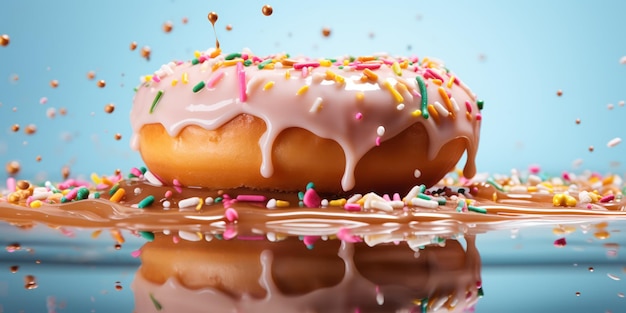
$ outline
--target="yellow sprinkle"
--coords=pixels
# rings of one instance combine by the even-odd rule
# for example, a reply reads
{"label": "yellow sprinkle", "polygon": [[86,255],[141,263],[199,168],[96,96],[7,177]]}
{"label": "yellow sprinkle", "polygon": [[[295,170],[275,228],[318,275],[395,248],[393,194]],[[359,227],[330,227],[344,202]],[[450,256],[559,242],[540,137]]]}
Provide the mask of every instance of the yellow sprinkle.
{"label": "yellow sprinkle", "polygon": [[122,244],[126,241],[125,240],[122,234],[119,230],[116,229],[112,229],[111,231],[110,229],[111,235],[117,242],[117,243]]}
{"label": "yellow sprinkle", "polygon": [[497,196],[497,192],[494,192],[492,195],[492,200],[493,202],[497,202],[498,197]]}
{"label": "yellow sprinkle", "polygon": [[333,71],[329,70],[327,70],[326,73],[326,79],[329,80],[334,80],[336,76],[336,75]]}
{"label": "yellow sprinkle", "polygon": [[345,83],[345,79],[344,77],[340,75],[336,75],[334,80],[336,80],[334,81],[340,85],[340,86],[344,84]]}
{"label": "yellow sprinkle", "polygon": [[409,63],[408,60],[404,60],[401,64],[400,62],[400,66],[403,70],[404,69],[408,68]]}
{"label": "yellow sprinkle", "polygon": [[91,237],[93,239],[94,239],[98,238],[102,231],[103,230],[96,230],[92,232]]}
{"label": "yellow sprinkle", "polygon": [[450,113],[453,118],[455,117],[455,111],[452,103],[447,93],[443,87],[439,87],[438,90],[439,93],[441,97],[444,101],[444,103],[447,109]]}
{"label": "yellow sprinkle", "polygon": [[196,50],[195,52],[194,50],[194,56],[195,58],[199,58],[201,55],[200,51]]}
{"label": "yellow sprinkle", "polygon": [[365,96],[363,92],[358,92],[357,91],[356,96],[357,101],[362,101],[364,100],[364,96]]}
{"label": "yellow sprinkle", "polygon": [[[204,200],[202,198],[198,197],[198,204],[197,204],[195,209],[196,211],[200,211],[202,207],[204,204]],[[200,238],[202,238],[201,236]]]}
{"label": "yellow sprinkle", "polygon": [[112,202],[118,202],[124,197],[125,193],[125,189],[121,188],[118,188],[115,193],[111,196],[109,200]]}
{"label": "yellow sprinkle", "polygon": [[31,202],[30,203],[30,208],[40,208],[42,206],[42,202],[39,200],[35,200]]}
{"label": "yellow sprinkle", "polygon": [[185,71],[182,75],[181,79],[183,83],[183,84],[187,84],[188,82],[188,73],[186,72]]}
{"label": "yellow sprinkle", "polygon": [[105,176],[104,176],[100,179],[102,179],[102,183],[107,185],[110,186],[114,185],[115,184],[111,181]]}
{"label": "yellow sprinkle", "polygon": [[552,200],[553,206],[561,206],[565,199],[564,198],[564,194],[555,194]]}
{"label": "yellow sprinkle", "polygon": [[366,67],[363,71],[363,74],[369,79],[373,81],[377,81],[378,79],[378,75],[371,70],[367,68]]}
{"label": "yellow sprinkle", "polygon": [[202,240],[203,238],[203,234],[200,232],[196,232],[196,237],[197,235],[198,239]]}
{"label": "yellow sprinkle", "polygon": [[234,58],[236,59],[229,60],[225,60],[223,63],[224,66],[233,66],[240,62],[241,62],[245,61],[241,58]]}
{"label": "yellow sprinkle", "polygon": [[346,66],[350,64],[350,61],[348,59],[344,59],[343,61],[343,65]]}
{"label": "yellow sprinkle", "polygon": [[70,189],[63,189],[65,190],[61,190],[61,194],[63,195],[67,195],[69,193]]}
{"label": "yellow sprinkle", "polygon": [[173,79],[171,82],[171,86],[176,86],[178,82],[178,80],[177,79]]}
{"label": "yellow sprinkle", "polygon": [[303,86],[296,92],[296,95],[301,95],[307,92],[309,88],[308,84]]}
{"label": "yellow sprinkle", "polygon": [[421,110],[418,109],[413,111],[412,110],[411,115],[414,117],[420,117],[422,114]]}
{"label": "yellow sprinkle", "polygon": [[439,86],[441,86],[443,82],[439,79],[431,79],[431,81],[435,84]]}
{"label": "yellow sprinkle", "polygon": [[320,65],[321,66],[326,67],[330,67],[332,64],[333,63],[329,60],[326,59],[324,60],[319,61]]}
{"label": "yellow sprinkle", "polygon": [[609,185],[613,183],[614,179],[614,175],[610,175],[606,177],[602,180],[603,187],[604,186]]}
{"label": "yellow sprinkle", "polygon": [[455,78],[455,76],[453,75],[451,76],[450,77],[450,78],[447,84],[447,87],[450,88],[451,88],[454,82]]}
{"label": "yellow sprinkle", "polygon": [[565,195],[565,205],[568,207],[573,207],[577,205],[577,199],[569,195]]}
{"label": "yellow sprinkle", "polygon": [[266,91],[272,88],[273,87],[275,82],[274,81],[270,81],[268,82],[264,85],[263,90]]}
{"label": "yellow sprinkle", "polygon": [[402,82],[399,81],[397,85],[396,83],[396,88],[400,93],[407,92],[408,92],[408,88],[406,84]]}
{"label": "yellow sprinkle", "polygon": [[287,70],[285,73],[285,77],[286,79],[290,79],[291,75],[290,74],[290,70]]}
{"label": "yellow sprinkle", "polygon": [[357,59],[358,61],[363,62],[371,61],[376,60],[376,57],[372,56],[359,56]]}
{"label": "yellow sprinkle", "polygon": [[538,190],[539,189],[535,186],[528,186],[527,189],[528,192],[537,192]]}
{"label": "yellow sprinkle", "polygon": [[210,55],[211,58],[215,58],[216,57],[221,53],[221,49],[219,48],[218,48],[214,50]]}
{"label": "yellow sprinkle", "polygon": [[212,71],[214,72],[218,69],[223,66],[223,62],[221,61],[220,61],[216,62],[216,63],[212,65]]}
{"label": "yellow sprinkle", "polygon": [[291,204],[287,201],[283,200],[276,200],[276,207],[289,207],[290,205]]}
{"label": "yellow sprinkle", "polygon": [[102,179],[95,173],[92,173],[90,176],[91,180],[96,184],[100,184],[102,183]]}
{"label": "yellow sprinkle", "polygon": [[404,99],[400,93],[393,87],[389,81],[385,81],[383,84],[391,93],[397,103],[401,103],[405,100]]}
{"label": "yellow sprinkle", "polygon": [[600,197],[600,195],[596,193],[598,192],[596,191],[592,192],[589,192],[588,194],[590,197],[592,201],[592,203],[595,203],[599,201]]}
{"label": "yellow sprinkle", "polygon": [[437,124],[439,121],[439,116],[437,111],[433,104],[429,104],[427,107],[428,111],[430,115],[435,121]]}
{"label": "yellow sprinkle", "polygon": [[148,82],[152,80],[152,75],[145,75],[144,78],[144,82]]}
{"label": "yellow sprinkle", "polygon": [[275,67],[274,63],[271,63],[266,65],[262,68],[265,70],[270,70],[275,68]]}
{"label": "yellow sprinkle", "polygon": [[347,201],[345,198],[339,198],[341,199],[330,200],[329,202],[329,206],[333,206],[338,207],[336,206],[341,206],[341,207],[345,205]]}
{"label": "yellow sprinkle", "polygon": [[391,67],[394,73],[398,76],[402,76],[402,72],[400,66],[400,64],[396,61],[395,63],[394,61]]}

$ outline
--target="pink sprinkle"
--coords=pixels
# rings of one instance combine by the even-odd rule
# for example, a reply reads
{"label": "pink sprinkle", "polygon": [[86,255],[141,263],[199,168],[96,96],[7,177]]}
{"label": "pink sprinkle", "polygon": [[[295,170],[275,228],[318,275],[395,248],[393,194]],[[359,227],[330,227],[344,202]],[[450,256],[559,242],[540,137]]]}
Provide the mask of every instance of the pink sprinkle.
{"label": "pink sprinkle", "polygon": [[359,64],[355,64],[356,69],[359,70],[369,69],[372,70],[378,69],[381,67],[381,63],[357,63]]}
{"label": "pink sprinkle", "polygon": [[263,62],[264,60],[257,56],[253,56],[253,62],[258,63]]}
{"label": "pink sprinkle", "polygon": [[476,120],[481,121],[482,120],[482,116],[479,112],[477,115],[476,113]]}
{"label": "pink sprinkle", "polygon": [[319,62],[299,62],[301,63],[297,63],[293,64],[293,68],[297,70],[302,69],[304,69],[309,67],[313,67],[313,68],[321,66]]}
{"label": "pink sprinkle", "polygon": [[241,55],[241,58],[244,60],[248,60],[249,56],[249,55],[244,53],[244,54]]}
{"label": "pink sprinkle", "polygon": [[336,237],[343,241],[351,243],[360,242],[363,240],[358,236],[357,236],[350,234],[350,230],[346,228],[341,228],[338,232]]}
{"label": "pink sprinkle", "polygon": [[110,186],[108,184],[102,183],[100,183],[96,185],[96,190],[100,191],[103,190],[108,189]]}
{"label": "pink sprinkle", "polygon": [[211,57],[208,55],[201,55],[198,59],[199,63],[203,63]]}
{"label": "pink sprinkle", "polygon": [[238,220],[238,213],[235,209],[231,208],[227,208],[225,212],[225,217],[229,222],[233,222],[237,220]]}
{"label": "pink sprinkle", "polygon": [[6,186],[9,192],[14,192],[16,189],[16,181],[14,177],[9,177],[6,182]]}
{"label": "pink sprinkle", "polygon": [[28,198],[27,196],[26,202],[26,206],[30,206],[30,204],[33,200],[33,198],[34,197],[30,196]]}
{"label": "pink sprinkle", "polygon": [[172,235],[172,239],[173,243],[178,244],[180,242],[180,238],[179,237],[174,235],[173,237]]}
{"label": "pink sprinkle", "polygon": [[47,97],[43,97],[39,99],[41,100],[38,102],[42,105],[46,104],[48,102],[48,98]]}
{"label": "pink sprinkle", "polygon": [[79,188],[72,188],[65,196],[65,197],[67,200],[71,200],[75,199],[76,196]]}
{"label": "pink sprinkle", "polygon": [[389,201],[387,202],[391,201],[391,199],[388,194],[383,194],[382,198],[387,201]]}
{"label": "pink sprinkle", "polygon": [[155,74],[155,75],[152,76],[152,80],[155,82],[157,82],[157,83],[161,81],[160,77],[159,76]]}
{"label": "pink sprinkle", "polygon": [[396,201],[400,201],[402,200],[400,194],[398,193],[394,193],[392,197],[393,200]]}
{"label": "pink sprinkle", "polygon": [[321,204],[321,199],[317,193],[314,188],[309,188],[305,193],[303,197],[303,202],[307,208],[319,208]]}
{"label": "pink sprinkle", "polygon": [[570,174],[564,171],[562,174],[562,178],[567,181],[570,181],[571,179],[569,175]]}
{"label": "pink sprinkle", "polygon": [[528,171],[532,174],[537,174],[539,173],[541,169],[539,165],[530,165]]}
{"label": "pink sprinkle", "polygon": [[554,246],[558,248],[564,247],[566,244],[566,239],[564,238],[560,238],[554,241]]}
{"label": "pink sprinkle", "polygon": [[237,233],[236,229],[232,227],[228,227],[224,230],[223,237],[225,240],[229,240],[236,237]]}
{"label": "pink sprinkle", "polygon": [[309,68],[307,67],[303,67],[301,72],[301,76],[302,78],[306,78],[308,76],[309,72]]}
{"label": "pink sprinkle", "polygon": [[131,252],[131,256],[134,258],[138,258],[141,254],[141,250],[136,250]]}
{"label": "pink sprinkle", "polygon": [[612,194],[605,196],[600,199],[599,201],[602,203],[606,203],[611,201],[615,199],[615,196]]}
{"label": "pink sprinkle", "polygon": [[375,142],[376,146],[380,146],[381,142],[381,137],[379,136],[377,136]]}
{"label": "pink sprinkle", "polygon": [[74,231],[73,231],[69,229],[64,228],[60,228],[61,233],[65,236],[68,237],[75,237],[75,235]]}
{"label": "pink sprinkle", "polygon": [[243,63],[241,62],[237,62],[236,68],[237,74],[239,91],[240,101],[242,102],[246,102],[247,98],[246,91],[246,80],[245,71],[243,68]]}
{"label": "pink sprinkle", "polygon": [[179,187],[183,185],[177,180],[179,179],[173,179],[173,184],[174,186],[178,186]]}
{"label": "pink sprinkle", "polygon": [[207,88],[214,88],[214,87],[224,76],[225,75],[223,71],[219,70],[218,72],[215,72],[207,82],[206,85]]}
{"label": "pink sprinkle", "polygon": [[304,236],[303,239],[303,243],[307,246],[312,246],[319,238],[320,240],[320,236]]}
{"label": "pink sprinkle", "polygon": [[361,205],[357,203],[347,203],[344,205],[344,209],[347,211],[361,211]]}
{"label": "pink sprinkle", "polygon": [[472,107],[470,102],[466,100],[465,103],[466,108],[467,112],[471,113],[472,111]]}
{"label": "pink sprinkle", "polygon": [[237,201],[250,202],[264,202],[266,201],[266,197],[261,195],[238,195],[236,198]]}
{"label": "pink sprinkle", "polygon": [[166,199],[167,198],[170,198],[172,195],[173,194],[171,190],[167,190],[164,195]]}
{"label": "pink sprinkle", "polygon": [[362,113],[358,112],[357,114],[356,112],[355,119],[360,120],[364,117],[363,116]]}
{"label": "pink sprinkle", "polygon": [[426,73],[427,73],[431,75],[435,78],[441,80],[442,82],[446,80],[442,77],[436,72],[429,68],[427,70],[426,68]]}
{"label": "pink sprinkle", "polygon": [[143,175],[143,174],[138,168],[134,167],[130,169],[130,173],[135,176],[138,177],[142,177]]}

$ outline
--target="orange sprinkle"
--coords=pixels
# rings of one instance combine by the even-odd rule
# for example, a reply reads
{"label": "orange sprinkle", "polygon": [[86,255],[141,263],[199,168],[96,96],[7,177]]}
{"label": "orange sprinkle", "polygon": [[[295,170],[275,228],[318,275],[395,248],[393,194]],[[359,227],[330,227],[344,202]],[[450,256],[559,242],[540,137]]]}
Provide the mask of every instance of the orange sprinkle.
{"label": "orange sprinkle", "polygon": [[115,241],[119,244],[123,244],[125,241],[125,240],[122,234],[119,230],[115,229],[111,229],[113,230],[110,230],[111,235]]}
{"label": "orange sprinkle", "polygon": [[472,119],[471,113],[470,112],[466,112],[466,117],[468,120],[469,121],[473,120]]}
{"label": "orange sprinkle", "polygon": [[430,104],[427,106],[428,110],[428,111],[431,116],[436,121],[434,122],[439,123],[439,116],[437,111],[434,105]]}
{"label": "orange sprinkle", "polygon": [[363,73],[367,78],[368,79],[373,81],[377,81],[378,79],[378,75],[371,70],[367,68],[366,67],[363,71]]}
{"label": "orange sprinkle", "polygon": [[333,71],[329,70],[327,70],[326,73],[326,79],[329,80],[334,80],[336,76],[336,75]]}
{"label": "orange sprinkle", "polygon": [[357,101],[362,101],[364,100],[364,96],[365,96],[363,92],[358,92],[357,91],[356,96]]}
{"label": "orange sprinkle", "polygon": [[447,93],[443,87],[439,87],[438,90],[439,93],[443,100],[446,107],[451,114],[451,115],[454,119],[455,115],[454,108],[452,103]]}
{"label": "orange sprinkle", "polygon": [[213,72],[217,70],[218,69],[223,66],[223,62],[221,61],[219,61],[212,65],[212,70]]}
{"label": "orange sprinkle", "polygon": [[614,180],[614,176],[612,175],[610,175],[606,177],[602,180],[602,183],[604,186],[612,184]]}
{"label": "orange sprinkle", "polygon": [[102,231],[103,230],[96,230],[92,232],[91,237],[93,239],[94,239],[98,238]]}
{"label": "orange sprinkle", "polygon": [[359,56],[357,59],[358,61],[363,62],[371,61],[376,60],[376,57],[372,56]]}
{"label": "orange sprinkle", "polygon": [[214,50],[210,55],[211,58],[215,58],[216,57],[221,53],[221,49],[219,48],[218,48]]}
{"label": "orange sprinkle", "polygon": [[125,193],[125,189],[121,188],[118,188],[115,193],[110,197],[110,201],[113,202],[118,202],[124,197]]}
{"label": "orange sprinkle", "polygon": [[440,86],[444,83],[439,79],[431,79],[431,81],[435,84],[439,86]]}
{"label": "orange sprinkle", "polygon": [[400,67],[403,69],[407,69],[409,64],[408,60],[404,60],[404,61],[400,63]]}

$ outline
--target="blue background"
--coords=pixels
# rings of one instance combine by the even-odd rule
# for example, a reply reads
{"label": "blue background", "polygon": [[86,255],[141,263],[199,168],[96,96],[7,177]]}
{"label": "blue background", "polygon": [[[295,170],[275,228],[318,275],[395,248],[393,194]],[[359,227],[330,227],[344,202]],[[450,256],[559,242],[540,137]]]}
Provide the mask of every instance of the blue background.
{"label": "blue background", "polygon": [[[626,142],[609,149],[606,144],[611,138],[624,136],[626,109],[618,104],[625,99],[626,66],[619,62],[626,52],[623,30],[623,14],[626,10],[626,2],[620,1],[469,1],[271,1],[19,1],[3,1],[0,5],[0,34],[8,34],[12,40],[7,47],[0,47],[0,166],[14,159],[22,164],[19,178],[60,180],[62,166],[70,166],[73,176],[87,176],[93,172],[108,174],[119,168],[126,172],[130,167],[143,165],[139,154],[129,148],[130,131],[129,116],[134,87],[139,84],[139,76],[151,73],[170,60],[190,60],[194,50],[203,50],[214,45],[215,37],[206,16],[209,11],[218,12],[217,35],[226,54],[248,47],[259,56],[282,51],[319,57],[331,57],[348,54],[363,55],[384,51],[397,55],[430,56],[440,58],[486,102],[477,164],[479,172],[506,173],[512,168],[525,169],[531,164],[538,164],[548,173],[589,170],[623,174],[626,165],[619,163],[626,150]],[[145,44],[152,49],[151,61],[145,61],[138,52]],[[275,13],[268,17],[260,12],[264,4],[272,4]],[[30,123],[37,125],[37,134],[28,135],[22,130]],[[172,21],[173,30],[166,34],[161,27],[165,21]],[[113,114],[104,113],[106,103],[114,103],[116,108]],[[332,29],[331,37],[322,37],[323,26]],[[45,114],[51,107],[57,110],[56,117],[50,118]],[[105,89],[95,86],[98,79],[107,81]],[[96,80],[87,80],[88,71],[96,71]],[[22,126],[19,132],[10,131],[13,123]],[[135,40],[138,44],[137,50],[131,51],[128,46]],[[57,79],[60,86],[51,89],[49,82]],[[60,108],[67,108],[66,117],[57,113]],[[49,98],[45,105],[39,104],[42,97]],[[122,140],[115,140],[115,132],[122,135]],[[583,162],[578,168],[573,165],[576,160]],[[234,28],[230,31],[225,30],[227,23]],[[561,98],[556,95],[558,89],[563,91]],[[7,178],[3,169],[0,178]]]}

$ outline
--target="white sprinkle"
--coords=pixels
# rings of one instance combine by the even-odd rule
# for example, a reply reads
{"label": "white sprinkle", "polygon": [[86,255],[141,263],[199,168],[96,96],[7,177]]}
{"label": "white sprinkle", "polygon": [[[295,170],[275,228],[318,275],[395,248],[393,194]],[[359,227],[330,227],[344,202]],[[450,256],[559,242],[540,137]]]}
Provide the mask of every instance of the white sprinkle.
{"label": "white sprinkle", "polygon": [[452,104],[455,111],[455,112],[459,112],[460,109],[457,102],[456,102],[455,98],[451,97],[450,99]]}
{"label": "white sprinkle", "polygon": [[414,177],[417,178],[421,177],[421,173],[422,174],[420,170],[419,169],[415,169],[414,173]]}
{"label": "white sprinkle", "polygon": [[272,209],[276,208],[276,199],[273,198],[269,200],[266,205],[266,208],[271,209]]}
{"label": "white sprinkle", "polygon": [[326,199],[323,199],[321,202],[321,207],[326,208],[324,207],[328,207],[329,203],[330,202]]}
{"label": "white sprinkle", "polygon": [[403,110],[405,108],[405,104],[401,103],[397,105],[396,109],[399,111]]}
{"label": "white sprinkle", "polygon": [[393,211],[393,207],[386,201],[375,200],[371,200],[370,202],[369,200],[369,206],[372,208],[387,212],[391,212]]}
{"label": "white sprinkle", "polygon": [[139,195],[142,191],[142,189],[138,187],[135,187],[133,191],[135,195]]}
{"label": "white sprinkle", "polygon": [[431,200],[427,200],[419,198],[414,198],[410,200],[411,205],[425,208],[434,209],[438,208],[439,207],[439,203],[437,201]]}
{"label": "white sprinkle", "polygon": [[180,230],[178,234],[180,238],[189,241],[198,241],[202,239],[199,233],[194,232],[184,231]]}
{"label": "white sprinkle", "polygon": [[614,147],[620,143],[621,142],[621,138],[617,137],[613,139],[608,142],[607,145],[609,147]]}
{"label": "white sprinkle", "polygon": [[162,231],[164,235],[170,235],[171,231],[169,229],[165,229]]}
{"label": "white sprinkle", "polygon": [[247,85],[246,88],[246,95],[249,95],[253,89],[254,89],[261,84],[263,80],[258,77],[260,76],[254,76],[253,78],[249,80]]}
{"label": "white sprinkle", "polygon": [[383,305],[384,303],[384,297],[383,293],[379,292],[378,292],[376,296],[376,300],[378,304],[379,305]]}
{"label": "white sprinkle", "polygon": [[619,106],[622,107],[624,106],[625,102],[624,100],[620,100],[618,103]]}
{"label": "white sprinkle", "polygon": [[206,233],[205,232],[204,237],[207,242],[212,241],[213,237],[214,238],[212,234],[208,233]]}
{"label": "white sprinkle", "polygon": [[205,198],[204,203],[206,205],[210,205],[214,203],[214,199],[213,198],[209,196],[210,197]]}
{"label": "white sprinkle", "polygon": [[309,111],[310,113],[314,113],[320,111],[322,108],[322,103],[323,99],[321,97],[317,97],[315,101],[313,103]]}
{"label": "white sprinkle", "polygon": [[170,201],[166,201],[168,200],[165,201],[162,203],[164,210],[169,210],[169,209],[171,205]]}
{"label": "white sprinkle", "polygon": [[619,61],[621,65],[622,64],[626,64],[626,56],[622,56],[624,57],[621,57]]}
{"label": "white sprinkle", "polygon": [[363,196],[360,194],[355,194],[352,196],[348,199],[347,198],[347,203],[355,203],[360,200]]}
{"label": "white sprinkle", "polygon": [[[46,199],[54,194],[50,191],[45,190],[47,191],[39,191],[33,192],[32,199],[33,200],[41,200]],[[90,195],[91,197],[91,194]]]}
{"label": "white sprinkle", "polygon": [[381,137],[385,134],[385,127],[383,126],[379,126],[377,129],[377,134],[380,138]]}
{"label": "white sprinkle", "polygon": [[196,197],[192,197],[190,198],[184,199],[179,201],[178,204],[179,208],[182,209],[193,207],[195,208],[195,206],[199,204],[199,201],[200,199]]}
{"label": "white sprinkle", "polygon": [[[408,202],[409,201],[413,198],[417,197],[417,196],[419,193],[421,187],[419,185],[415,185],[407,194],[403,199]],[[417,169],[416,171],[418,171]]]}
{"label": "white sprinkle", "polygon": [[276,234],[272,232],[269,232],[266,235],[266,239],[267,237],[268,241],[272,242],[276,242],[277,241]]}
{"label": "white sprinkle", "polygon": [[440,116],[447,117],[449,114],[449,112],[440,102],[436,101],[434,103],[435,110],[436,109]]}
{"label": "white sprinkle", "polygon": [[611,279],[617,281],[621,280],[620,277],[617,276],[613,274],[609,273],[607,273],[607,276]]}
{"label": "white sprinkle", "polygon": [[162,186],[163,184],[157,177],[148,170],[148,171],[145,172],[143,176],[150,184],[157,186]]}

